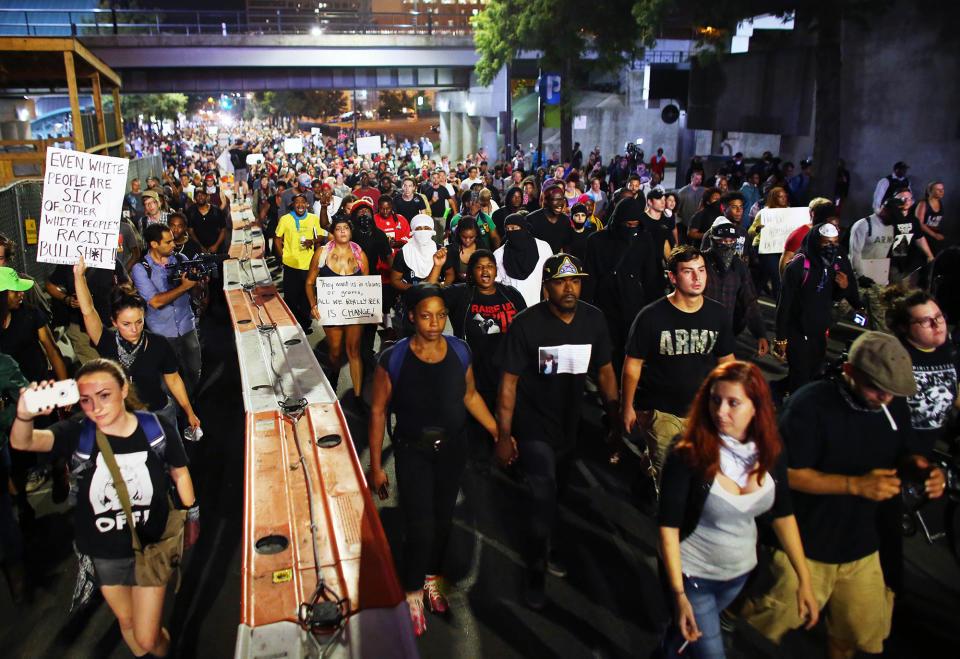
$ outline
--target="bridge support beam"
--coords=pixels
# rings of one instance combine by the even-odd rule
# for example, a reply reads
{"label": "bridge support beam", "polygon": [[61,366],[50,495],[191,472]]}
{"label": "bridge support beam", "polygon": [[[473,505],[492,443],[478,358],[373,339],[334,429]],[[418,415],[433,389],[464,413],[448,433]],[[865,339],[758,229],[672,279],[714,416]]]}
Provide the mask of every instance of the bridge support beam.
{"label": "bridge support beam", "polygon": [[461,112],[447,112],[442,114],[448,116],[448,129],[445,137],[443,134],[443,126],[441,123],[441,130],[443,154],[448,156],[452,160],[458,160],[462,158],[463,154],[463,124],[464,114]]}
{"label": "bridge support beam", "polygon": [[493,117],[484,116],[480,118],[479,134],[480,145],[487,154],[491,168],[498,158],[499,151],[498,134],[498,118]]}
{"label": "bridge support beam", "polygon": [[461,157],[466,157],[467,154],[472,154],[476,151],[478,144],[477,136],[478,134],[478,119],[463,113],[462,120],[462,152]]}

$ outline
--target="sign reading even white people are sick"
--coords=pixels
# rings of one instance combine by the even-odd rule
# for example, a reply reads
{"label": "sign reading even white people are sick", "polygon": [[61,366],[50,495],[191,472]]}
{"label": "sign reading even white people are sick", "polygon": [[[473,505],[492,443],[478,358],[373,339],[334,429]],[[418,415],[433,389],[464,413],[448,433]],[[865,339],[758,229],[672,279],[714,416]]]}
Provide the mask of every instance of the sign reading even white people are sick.
{"label": "sign reading even white people are sick", "polygon": [[782,253],[787,239],[792,232],[799,227],[810,222],[810,215],[808,207],[797,207],[795,208],[765,208],[760,211],[761,215],[762,228],[760,235],[759,254]]}
{"label": "sign reading even white people are sick", "polygon": [[345,325],[379,323],[382,321],[382,298],[381,279],[378,274],[368,276],[330,276],[317,278],[317,303],[321,325]]}
{"label": "sign reading even white people are sick", "polygon": [[50,147],[47,149],[36,261],[57,264],[75,264],[82,255],[88,266],[113,270],[119,245],[119,228],[129,160]]}

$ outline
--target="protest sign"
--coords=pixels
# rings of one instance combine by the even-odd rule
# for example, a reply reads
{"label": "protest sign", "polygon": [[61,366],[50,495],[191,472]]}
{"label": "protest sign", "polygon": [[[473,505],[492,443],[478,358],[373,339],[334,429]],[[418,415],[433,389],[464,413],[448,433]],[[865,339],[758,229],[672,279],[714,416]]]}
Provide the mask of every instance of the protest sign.
{"label": "protest sign", "polygon": [[794,230],[810,221],[809,208],[803,207],[796,208],[765,208],[760,211],[762,224],[759,249],[760,254],[782,253],[787,239]]}
{"label": "protest sign", "polygon": [[378,323],[382,321],[382,297],[381,280],[379,275],[367,276],[317,277],[317,299],[321,325],[344,325]]}
{"label": "protest sign", "polygon": [[253,153],[246,156],[246,165],[251,166],[264,162],[265,159],[262,153]]}
{"label": "protest sign", "polygon": [[119,242],[119,228],[129,160],[51,147],[47,149],[36,261],[57,264],[75,264],[81,254],[89,267],[113,269]]}
{"label": "protest sign", "polygon": [[303,142],[301,138],[285,138],[284,141],[283,151],[287,154],[298,154],[303,152]]}
{"label": "protest sign", "polygon": [[357,153],[360,155],[373,154],[378,153],[381,149],[381,136],[370,136],[368,137],[359,137],[357,140]]}

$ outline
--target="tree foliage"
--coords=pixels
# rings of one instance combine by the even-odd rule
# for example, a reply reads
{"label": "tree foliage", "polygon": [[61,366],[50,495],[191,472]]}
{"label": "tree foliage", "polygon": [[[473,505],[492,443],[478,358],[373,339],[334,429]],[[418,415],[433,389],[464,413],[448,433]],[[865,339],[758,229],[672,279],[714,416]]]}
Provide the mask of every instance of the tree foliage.
{"label": "tree foliage", "polygon": [[178,93],[166,93],[162,94],[121,94],[121,110],[124,117],[130,118],[142,115],[145,120],[151,121],[151,117],[158,121],[168,120],[177,121],[179,114],[186,113],[188,97],[184,94]]}
{"label": "tree foliage", "polygon": [[381,91],[379,97],[378,114],[382,117],[386,118],[403,116],[402,108],[412,108],[415,104],[415,99],[407,91]]}
{"label": "tree foliage", "polygon": [[292,90],[290,91],[270,91],[256,94],[255,100],[259,104],[264,115],[268,116],[294,118],[300,117],[323,118],[343,113],[347,106],[347,101],[343,92],[339,90]]}

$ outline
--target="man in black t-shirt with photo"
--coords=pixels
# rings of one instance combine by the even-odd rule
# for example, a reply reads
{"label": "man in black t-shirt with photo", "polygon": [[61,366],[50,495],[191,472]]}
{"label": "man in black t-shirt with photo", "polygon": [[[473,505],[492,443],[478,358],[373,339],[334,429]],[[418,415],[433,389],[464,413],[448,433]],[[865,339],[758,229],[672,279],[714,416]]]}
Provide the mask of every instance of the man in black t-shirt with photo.
{"label": "man in black t-shirt with photo", "polygon": [[641,454],[644,446],[631,439],[644,436],[647,452],[657,470],[661,467],[668,447],[676,435],[682,433],[689,406],[705,377],[717,364],[733,360],[734,343],[728,315],[720,303],[703,296],[707,273],[703,256],[697,248],[687,245],[674,248],[668,261],[669,279],[675,290],[668,295],[644,307],[634,320],[626,344],[621,386],[621,415],[629,446]]}
{"label": "man in black t-shirt with photo", "polygon": [[[586,274],[578,258],[566,254],[555,254],[543,266],[543,289],[546,299],[518,314],[509,328],[500,354],[503,371],[498,402],[498,440],[495,451],[498,462],[505,466],[518,460],[530,490],[526,516],[527,540],[523,551],[528,570],[524,597],[530,608],[539,609],[545,605],[544,589],[546,571],[560,578],[567,572],[549,549],[557,514],[558,490],[563,489],[577,439],[587,373],[595,373],[606,411],[612,437],[616,436],[617,383],[611,362],[611,346],[604,316],[599,309],[579,300],[582,279]],[[548,354],[555,358],[548,373],[541,367],[541,358]]]}

